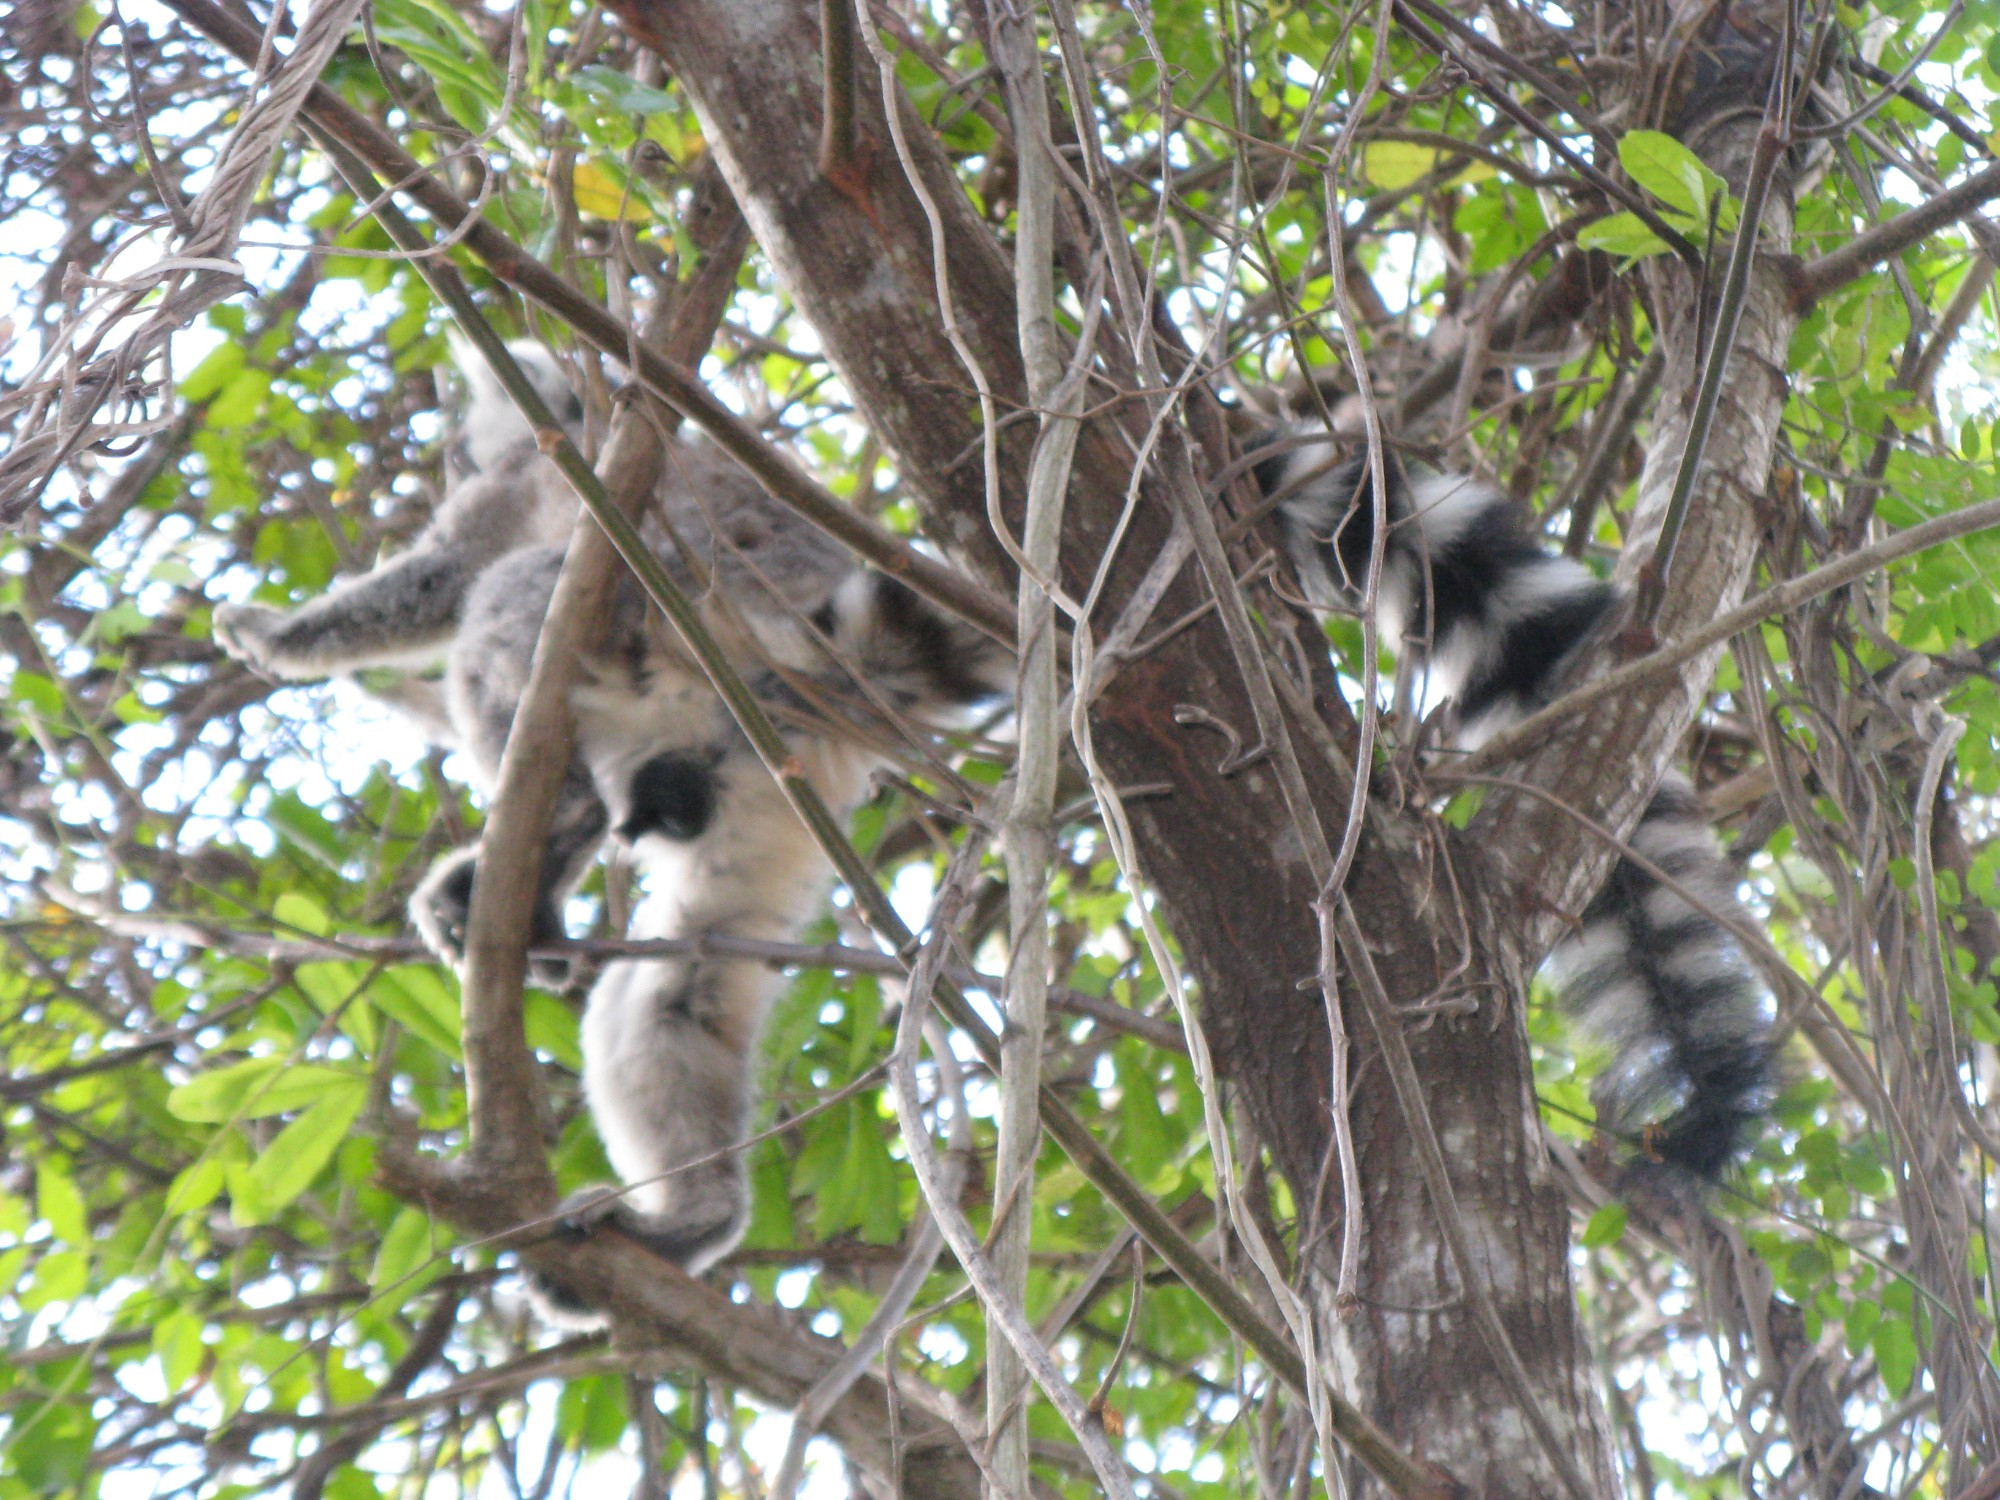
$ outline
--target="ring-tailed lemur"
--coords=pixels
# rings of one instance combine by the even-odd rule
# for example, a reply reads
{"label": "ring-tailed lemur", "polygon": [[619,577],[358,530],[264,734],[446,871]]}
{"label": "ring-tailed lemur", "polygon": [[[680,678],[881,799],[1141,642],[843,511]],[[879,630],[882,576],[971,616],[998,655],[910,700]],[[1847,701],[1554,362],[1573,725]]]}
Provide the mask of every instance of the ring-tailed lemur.
{"label": "ring-tailed lemur", "polygon": [[[860,569],[845,551],[774,501],[732,462],[702,444],[674,443],[643,532],[784,730],[805,774],[836,813],[851,812],[887,759],[888,723],[871,705],[933,724],[1008,690],[1012,665],[1003,651],[889,578]],[[603,639],[572,695],[577,747],[552,820],[530,938],[539,944],[562,936],[561,907],[609,830],[644,870],[648,892],[632,923],[635,938],[791,937],[815,912],[832,874],[821,852],[677,636],[628,577],[614,596]],[[215,638],[232,654],[281,678],[310,679],[369,666],[445,666],[450,732],[489,788],[497,772],[578,504],[497,383],[468,360],[471,397],[459,454],[474,471],[451,489],[430,525],[406,551],[293,612],[238,605],[216,611]],[[749,1113],[754,1045],[783,977],[759,962],[707,958],[616,960],[593,986],[583,1023],[584,1093],[624,1192],[589,1189],[566,1206],[577,1217],[611,1222],[694,1273],[734,1247],[747,1221],[748,1189],[739,1147]],[[461,957],[477,847],[444,857],[412,897],[412,916],[431,946],[449,962]],[[571,400],[554,361],[532,344],[512,351],[548,396]]]}
{"label": "ring-tailed lemur", "polygon": [[[1708,912],[1742,913],[1734,879],[1684,777],[1668,775],[1629,840],[1631,848],[1695,898],[1703,910],[1628,859],[1621,859],[1571,935],[1550,955],[1553,978],[1565,1004],[1614,1048],[1614,1065],[1599,1086],[1601,1117],[1614,1130],[1641,1133],[1645,1155],[1703,1177],[1714,1177],[1742,1150],[1772,1091],[1771,1022],[1766,997],[1726,927]],[[1578,561],[1546,551],[1533,537],[1521,506],[1480,480],[1445,474],[1408,475],[1385,454],[1388,530],[1378,590],[1378,629],[1391,649],[1421,650],[1431,696],[1450,703],[1445,730],[1451,746],[1470,750],[1550,700],[1571,661],[1612,612],[1616,592]],[[1310,600],[1323,607],[1355,607],[1365,583],[1376,515],[1366,452],[1338,464],[1324,436],[1293,434],[1255,467],[1260,488],[1274,498],[1287,551]]]}

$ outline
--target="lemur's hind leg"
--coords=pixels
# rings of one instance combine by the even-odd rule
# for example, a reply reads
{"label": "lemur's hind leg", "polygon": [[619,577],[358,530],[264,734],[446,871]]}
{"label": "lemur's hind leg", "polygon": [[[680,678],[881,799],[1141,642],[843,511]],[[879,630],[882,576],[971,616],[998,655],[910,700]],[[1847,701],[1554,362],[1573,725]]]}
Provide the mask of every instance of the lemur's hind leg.
{"label": "lemur's hind leg", "polygon": [[[452,654],[448,686],[451,714],[460,742],[473,759],[487,788],[494,785],[518,704],[525,689],[536,644],[562,560],[561,548],[542,548],[517,553],[490,566],[470,594]],[[544,850],[529,936],[531,947],[563,939],[562,902],[586,872],[606,832],[605,806],[581,757],[573,755],[560,787]],[[478,850],[477,845],[444,857],[421,885],[410,903],[413,919],[430,947],[450,963],[462,959]],[[568,965],[560,960],[536,960],[536,982],[555,986],[566,980]]]}
{"label": "lemur's hind leg", "polygon": [[[786,980],[763,962],[697,956],[623,960],[608,967],[591,994],[583,1023],[584,1087],[595,1125],[624,1191],[590,1187],[566,1202],[575,1229],[612,1226],[695,1274],[733,1249],[748,1222],[750,1201],[743,1142],[751,1114],[756,1047],[767,1013]],[[635,756],[637,766],[604,781],[614,823],[645,870],[649,893],[632,925],[635,937],[700,939],[720,935],[785,941],[818,909],[829,874],[825,858],[776,783],[739,737],[728,731],[706,750],[683,734],[677,749]],[[864,792],[873,754],[832,741],[806,740],[797,745],[807,770],[833,808],[845,813]],[[571,1322],[581,1310],[543,1289],[544,1311]]]}
{"label": "lemur's hind leg", "polygon": [[[749,1203],[747,1172],[741,1147],[749,1116],[754,1045],[764,1012],[783,978],[757,964],[642,960],[612,965],[592,991],[584,1025],[585,1090],[598,1129],[626,1192],[608,1199],[601,1187],[578,1193],[568,1205],[589,1223],[609,1222],[665,1258],[697,1274],[735,1245],[747,1223]],[[639,935],[655,936],[652,925],[641,920]]]}
{"label": "lemur's hind leg", "polygon": [[[536,895],[529,919],[528,947],[541,949],[563,941],[568,936],[562,918],[562,902],[585,874],[603,838],[606,826],[603,808],[587,775],[573,765],[565,777],[543,853]],[[477,843],[440,858],[410,898],[411,917],[428,947],[444,961],[458,965],[464,956],[474,880],[481,846]],[[531,961],[531,978],[545,988],[560,988],[568,981],[570,965],[561,958],[538,957]]]}

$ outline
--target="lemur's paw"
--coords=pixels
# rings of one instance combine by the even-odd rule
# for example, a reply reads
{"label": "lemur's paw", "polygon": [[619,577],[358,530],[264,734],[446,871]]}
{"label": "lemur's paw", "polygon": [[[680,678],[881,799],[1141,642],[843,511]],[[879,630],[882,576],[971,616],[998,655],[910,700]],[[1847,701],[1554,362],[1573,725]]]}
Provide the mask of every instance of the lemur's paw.
{"label": "lemur's paw", "polygon": [[562,1200],[555,1211],[554,1230],[557,1237],[571,1239],[586,1239],[604,1225],[623,1229],[632,1216],[623,1201],[623,1192],[616,1184],[598,1183],[575,1191]]}
{"label": "lemur's paw", "polygon": [[655,1256],[696,1276],[738,1244],[747,1222],[747,1198],[711,1206],[711,1213],[691,1213],[686,1209],[663,1213],[649,1213],[631,1204],[627,1188],[603,1182],[576,1191],[563,1200],[556,1212],[555,1237],[581,1240],[607,1229],[628,1237]]}
{"label": "lemur's paw", "polygon": [[[581,1242],[606,1225],[623,1225],[632,1215],[622,1202],[621,1190],[613,1183],[597,1183],[568,1195],[558,1206],[547,1222],[549,1240],[556,1246]],[[606,1315],[561,1286],[546,1273],[528,1268],[525,1272],[529,1301],[543,1322],[555,1327],[573,1331],[595,1331],[607,1325]]]}
{"label": "lemur's paw", "polygon": [[[479,846],[471,846],[443,857],[416,890],[410,901],[410,915],[426,945],[443,962],[455,968],[463,967]],[[539,988],[557,990],[568,987],[574,965],[565,957],[534,954],[529,958],[528,980]],[[539,898],[530,923],[529,948],[544,948],[563,941],[566,936],[549,902]]]}
{"label": "lemur's paw", "polygon": [[443,962],[456,968],[463,962],[477,854],[476,846],[449,853],[437,862],[410,899],[410,915],[427,947]]}
{"label": "lemur's paw", "polygon": [[285,617],[282,611],[256,604],[224,604],[213,610],[212,633],[215,643],[230,656],[260,670],[270,671],[271,639],[277,626]]}

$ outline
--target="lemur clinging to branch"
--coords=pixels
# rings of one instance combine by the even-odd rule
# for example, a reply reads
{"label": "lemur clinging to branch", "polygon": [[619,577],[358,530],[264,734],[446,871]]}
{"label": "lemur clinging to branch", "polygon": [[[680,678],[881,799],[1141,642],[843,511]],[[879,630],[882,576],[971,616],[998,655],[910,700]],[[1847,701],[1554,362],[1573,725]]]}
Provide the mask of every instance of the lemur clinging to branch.
{"label": "lemur clinging to branch", "polygon": [[[803,771],[837,814],[853,811],[888,758],[889,726],[871,704],[933,726],[1007,690],[1012,664],[1002,650],[887,577],[861,569],[844,550],[779,505],[733,463],[702,444],[674,443],[643,531],[749,683],[782,724]],[[817,908],[831,875],[822,853],[676,634],[628,577],[613,599],[607,630],[572,696],[577,739],[543,856],[531,941],[560,939],[562,905],[609,832],[643,869],[649,891],[635,918],[633,936],[791,938]],[[457,454],[469,473],[451,489],[429,526],[406,551],[293,612],[232,605],[216,611],[215,637],[230,653],[276,676],[304,680],[372,666],[444,666],[451,733],[491,788],[577,511],[577,500],[483,362],[461,360],[472,393]],[[584,1092],[624,1193],[588,1190],[573,1207],[606,1218],[693,1273],[734,1246],[747,1220],[748,1190],[739,1147],[749,1115],[754,1046],[783,976],[757,962],[702,959],[626,959],[609,964],[591,992],[583,1024]],[[441,958],[461,958],[477,846],[443,858],[412,898],[412,918]],[[514,345],[512,351],[556,411],[577,409],[559,368],[538,346]]]}

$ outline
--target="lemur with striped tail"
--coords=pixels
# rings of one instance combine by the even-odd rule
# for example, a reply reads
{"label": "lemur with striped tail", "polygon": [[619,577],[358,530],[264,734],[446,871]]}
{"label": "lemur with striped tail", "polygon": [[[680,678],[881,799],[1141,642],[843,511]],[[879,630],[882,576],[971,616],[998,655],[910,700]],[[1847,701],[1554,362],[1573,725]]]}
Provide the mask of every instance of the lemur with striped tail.
{"label": "lemur with striped tail", "polygon": [[[1772,1021],[1767,996],[1718,914],[1744,916],[1734,880],[1685,778],[1669,773],[1631,834],[1630,849],[1672,881],[1665,884],[1631,858],[1621,858],[1575,929],[1549,957],[1552,976],[1563,1003],[1613,1049],[1614,1062],[1599,1084],[1600,1117],[1612,1131],[1640,1137],[1644,1156],[1697,1178],[1714,1179],[1743,1151],[1773,1092]],[[1472,749],[1552,699],[1570,663],[1610,616],[1618,594],[1580,562],[1543,548],[1521,507],[1488,484],[1462,475],[1410,471],[1384,454],[1387,529],[1377,592],[1377,629],[1389,648],[1414,653],[1433,700],[1445,701],[1445,740],[1450,749]],[[1318,434],[1292,434],[1256,463],[1256,478],[1276,506],[1285,548],[1309,599],[1320,607],[1354,609],[1366,583],[1377,516],[1367,452],[1337,463],[1331,443]]]}

